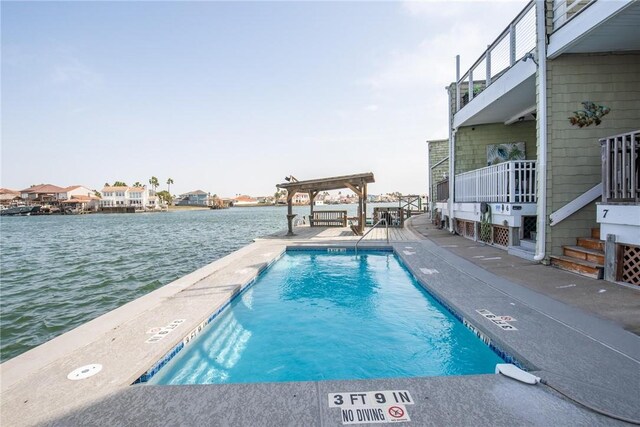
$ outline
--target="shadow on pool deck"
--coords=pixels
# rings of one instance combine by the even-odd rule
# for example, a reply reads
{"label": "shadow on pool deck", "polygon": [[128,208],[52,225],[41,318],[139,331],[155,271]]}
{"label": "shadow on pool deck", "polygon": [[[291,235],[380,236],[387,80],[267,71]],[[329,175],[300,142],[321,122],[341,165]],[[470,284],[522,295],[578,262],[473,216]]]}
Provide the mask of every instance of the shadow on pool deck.
{"label": "shadow on pool deck", "polygon": [[412,218],[408,223],[409,228],[455,255],[464,259],[494,274],[569,305],[576,307],[602,318],[616,322],[629,332],[640,336],[640,287],[636,289],[602,280],[593,279],[510,255],[504,250],[452,234],[447,230],[441,230],[431,223],[427,214]]}

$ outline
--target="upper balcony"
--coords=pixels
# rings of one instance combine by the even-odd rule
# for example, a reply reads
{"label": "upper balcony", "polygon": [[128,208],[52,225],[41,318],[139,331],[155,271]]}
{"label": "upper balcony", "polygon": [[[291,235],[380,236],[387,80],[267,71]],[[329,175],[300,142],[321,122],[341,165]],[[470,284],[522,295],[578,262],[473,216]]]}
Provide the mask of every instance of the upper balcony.
{"label": "upper balcony", "polygon": [[496,39],[464,75],[460,76],[459,57],[457,59],[456,104],[453,124],[454,128],[479,124],[504,122],[508,124],[535,113],[535,80],[536,66],[534,60],[529,60],[536,46],[536,1],[531,1]]}
{"label": "upper balcony", "polygon": [[[506,125],[521,120],[532,119],[536,112],[536,43],[536,8],[545,5],[543,1],[533,0],[526,6],[468,70],[461,76],[458,57],[453,127],[502,122]],[[633,51],[640,50],[640,38],[637,34],[637,24],[640,20],[640,1],[628,0],[553,0],[552,22],[548,31],[547,57],[553,59],[564,53],[588,53]]]}
{"label": "upper balcony", "polygon": [[640,38],[637,34],[637,24],[640,20],[640,2],[632,0],[554,0],[553,7],[553,24],[546,55],[552,59],[564,53],[582,53],[615,52],[640,50]]}

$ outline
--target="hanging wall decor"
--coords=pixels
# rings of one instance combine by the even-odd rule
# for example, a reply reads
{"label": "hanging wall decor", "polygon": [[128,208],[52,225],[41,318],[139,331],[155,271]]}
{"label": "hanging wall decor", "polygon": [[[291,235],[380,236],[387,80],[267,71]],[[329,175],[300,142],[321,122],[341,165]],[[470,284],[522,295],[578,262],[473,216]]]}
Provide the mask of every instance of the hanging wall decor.
{"label": "hanging wall decor", "polygon": [[489,166],[507,161],[516,160],[525,160],[525,142],[516,142],[512,143],[492,144],[487,146],[487,165]]}
{"label": "hanging wall decor", "polygon": [[601,122],[602,117],[612,111],[609,107],[598,105],[590,101],[585,101],[581,103],[585,108],[582,110],[575,111],[573,116],[569,117],[570,125],[576,125],[581,128],[595,123],[597,127]]}

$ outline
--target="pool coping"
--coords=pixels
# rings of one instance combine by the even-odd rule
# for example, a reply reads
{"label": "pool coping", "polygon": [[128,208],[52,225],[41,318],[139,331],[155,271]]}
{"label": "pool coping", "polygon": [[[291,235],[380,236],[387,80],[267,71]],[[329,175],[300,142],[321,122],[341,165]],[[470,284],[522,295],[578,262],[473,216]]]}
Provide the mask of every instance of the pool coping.
{"label": "pool coping", "polygon": [[[158,290],[96,319],[33,350],[0,365],[2,378],[1,421],[7,425],[33,425],[47,422],[79,425],[104,420],[105,425],[112,424],[126,413],[127,423],[144,414],[146,421],[156,418],[162,424],[174,415],[176,424],[198,414],[211,414],[226,405],[221,401],[212,407],[193,407],[192,412],[160,410],[146,399],[153,395],[160,401],[168,399],[189,407],[199,394],[214,396],[223,393],[235,405],[227,408],[243,424],[252,412],[240,396],[232,398],[235,389],[249,394],[254,390],[306,390],[310,400],[296,401],[303,407],[290,409],[290,400],[272,410],[280,417],[270,425],[286,424],[291,413],[279,413],[280,409],[300,410],[312,415],[310,425],[333,425],[339,422],[339,416],[328,409],[320,391],[333,387],[353,391],[410,384],[419,393],[434,395],[433,384],[473,404],[476,410],[494,407],[492,387],[515,388],[517,396],[534,398],[533,405],[538,404],[561,420],[587,420],[604,423],[602,417],[588,415],[585,411],[554,396],[552,392],[513,385],[509,381],[497,375],[444,379],[449,377],[298,383],[266,383],[237,387],[230,385],[195,386],[171,389],[175,386],[130,385],[177,344],[184,332],[190,332],[209,316],[202,307],[214,307],[214,312],[244,284],[249,282],[293,244],[304,249],[314,246],[323,248],[350,246],[343,241],[310,242],[306,240],[279,240],[267,239],[248,246]],[[518,285],[511,284],[515,299],[506,294],[499,294],[488,285],[493,275],[473,271],[447,254],[440,253],[434,243],[416,240],[389,244],[363,244],[362,248],[391,246],[405,266],[432,295],[436,293],[476,324],[493,340],[515,350],[530,349],[527,342],[492,329],[467,303],[466,295],[460,296],[457,289],[446,284],[436,275],[425,275],[419,268],[426,262],[443,273],[448,269],[459,276],[459,286],[471,286],[473,297],[498,306],[511,298],[522,316],[555,330],[541,336],[556,342],[560,351],[544,349],[546,353],[557,357],[561,362],[548,360],[538,364],[539,354],[529,363],[584,398],[604,402],[613,410],[629,411],[629,399],[612,390],[611,382],[620,382],[622,391],[631,389],[624,382],[634,381],[634,371],[630,376],[619,367],[630,366],[628,361],[614,351],[616,346],[588,339],[570,323],[580,318],[557,321],[543,312],[521,303],[536,292],[523,293]],[[144,346],[146,323],[165,321],[181,317],[191,318],[157,346]],[[440,424],[455,419],[447,403],[451,396],[435,407],[427,405],[412,407],[412,419],[417,422],[433,413],[441,412]],[[66,379],[66,374],[85,362],[104,362],[104,371],[86,380],[73,382]],[[503,409],[504,413],[483,412],[487,422],[509,415],[523,423],[528,408]],[[589,383],[587,376],[593,366],[609,369],[610,381],[597,387]],[[626,332],[591,316],[589,322],[626,340]],[[261,396],[252,403],[256,408],[273,407],[277,397]],[[480,383],[489,385],[489,390],[479,389],[477,398],[468,396],[468,388]],[[546,365],[563,364],[572,372],[555,372]],[[559,337],[569,337],[576,346],[565,349]],[[580,359],[581,365],[571,366],[568,355]],[[413,256],[402,252],[408,244],[414,247]],[[554,311],[565,305],[557,302]]]}

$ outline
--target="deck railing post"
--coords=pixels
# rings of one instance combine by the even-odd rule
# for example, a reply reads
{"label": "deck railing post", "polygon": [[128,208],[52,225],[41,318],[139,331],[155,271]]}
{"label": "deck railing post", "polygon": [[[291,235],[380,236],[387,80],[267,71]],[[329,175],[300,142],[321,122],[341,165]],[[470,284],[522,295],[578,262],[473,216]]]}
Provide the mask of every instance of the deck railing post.
{"label": "deck railing post", "polygon": [[469,79],[468,95],[468,99],[470,102],[473,98],[474,93],[473,95],[474,89],[473,91],[474,86],[473,75],[473,70],[470,70],[469,73]]}
{"label": "deck railing post", "polygon": [[508,162],[507,168],[508,174],[509,184],[509,188],[508,203],[515,203],[516,201],[515,195],[516,187],[515,183],[516,177],[516,171],[515,173],[516,165],[516,161]]}
{"label": "deck railing post", "polygon": [[514,23],[512,23],[509,28],[510,38],[510,66],[514,65],[516,61],[516,27]]}
{"label": "deck railing post", "polygon": [[487,45],[486,60],[486,83],[485,88],[489,86],[491,83],[491,45]]}
{"label": "deck railing post", "polygon": [[482,181],[480,173],[476,173],[475,180],[475,193],[472,201],[476,202],[480,202],[484,200],[482,200],[481,191]]}
{"label": "deck railing post", "polygon": [[460,110],[461,103],[460,82],[460,55],[456,55],[456,112]]}

